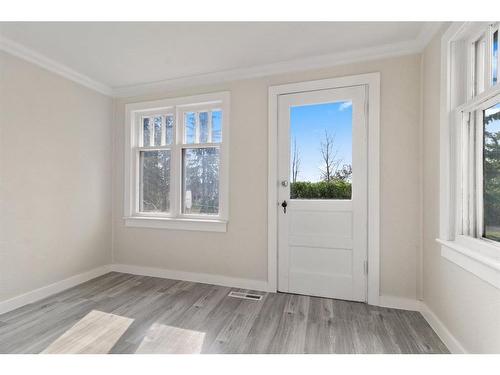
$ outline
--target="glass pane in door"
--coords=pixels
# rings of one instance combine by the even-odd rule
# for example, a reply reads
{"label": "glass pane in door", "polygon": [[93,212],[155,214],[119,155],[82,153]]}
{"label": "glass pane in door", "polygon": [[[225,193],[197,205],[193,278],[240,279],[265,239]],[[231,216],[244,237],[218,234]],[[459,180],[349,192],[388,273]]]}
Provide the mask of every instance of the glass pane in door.
{"label": "glass pane in door", "polygon": [[292,107],[290,111],[290,199],[351,199],[352,191],[352,103],[348,101],[340,102],[300,106]]}

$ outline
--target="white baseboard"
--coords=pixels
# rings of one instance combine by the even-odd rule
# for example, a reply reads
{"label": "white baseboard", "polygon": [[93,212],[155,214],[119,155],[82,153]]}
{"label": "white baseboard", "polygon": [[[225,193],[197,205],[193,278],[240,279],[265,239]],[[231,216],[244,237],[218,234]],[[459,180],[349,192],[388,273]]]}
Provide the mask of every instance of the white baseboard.
{"label": "white baseboard", "polygon": [[452,354],[463,354],[468,352],[465,349],[455,337],[451,333],[437,316],[429,308],[423,301],[416,300],[398,297],[389,296],[380,296],[378,305],[382,307],[394,308],[399,309],[415,311],[419,311],[431,327],[447,347]]}
{"label": "white baseboard", "polygon": [[451,353],[456,354],[467,354],[467,351],[461,344],[451,333],[443,323],[428,306],[424,303],[422,303],[420,312],[432,328],[440,338],[450,351]]}
{"label": "white baseboard", "polygon": [[[196,273],[149,267],[119,264],[113,264],[96,268],[87,272],[79,274],[4,301],[0,302],[0,314],[8,312],[65,290],[112,271],[140,275],[218,285],[229,287],[262,291],[269,291],[268,281],[236,278],[212,274]],[[419,311],[450,351],[455,354],[462,354],[467,352],[460,342],[455,338],[441,321],[429,308],[423,301],[384,295],[379,298],[379,306],[406,310]]]}
{"label": "white baseboard", "polygon": [[107,273],[110,272],[110,265],[99,267],[83,273],[75,275],[71,277],[34,290],[7,300],[0,302],[0,314],[8,312],[23,306],[37,301],[70,288],[87,281]]}
{"label": "white baseboard", "polygon": [[257,291],[268,291],[268,285],[267,281],[248,279],[235,278],[226,276],[212,274],[196,273],[157,268],[120,264],[114,264],[110,266],[112,271],[147,276],[194,282],[217,285],[236,288],[256,290]]}
{"label": "white baseboard", "polygon": [[385,295],[380,295],[378,306],[390,308],[400,309],[404,310],[419,311],[421,310],[421,301],[414,299],[404,298]]}

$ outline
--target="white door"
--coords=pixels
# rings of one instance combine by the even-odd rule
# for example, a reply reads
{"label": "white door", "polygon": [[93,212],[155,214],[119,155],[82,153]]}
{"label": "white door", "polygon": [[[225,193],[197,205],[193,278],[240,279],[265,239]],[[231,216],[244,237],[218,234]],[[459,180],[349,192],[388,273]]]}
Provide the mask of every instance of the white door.
{"label": "white door", "polygon": [[367,283],[367,155],[366,86],[348,87],[280,95],[278,100],[278,201],[278,291],[357,301],[366,301]]}

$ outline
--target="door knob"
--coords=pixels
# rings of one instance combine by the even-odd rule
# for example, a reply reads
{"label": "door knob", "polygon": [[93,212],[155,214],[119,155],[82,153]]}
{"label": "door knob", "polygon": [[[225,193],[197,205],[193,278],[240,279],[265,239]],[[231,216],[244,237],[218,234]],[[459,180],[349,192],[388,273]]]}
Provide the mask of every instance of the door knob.
{"label": "door knob", "polygon": [[283,180],[282,179],[281,184],[283,187],[287,187],[288,185],[288,181],[287,180]]}

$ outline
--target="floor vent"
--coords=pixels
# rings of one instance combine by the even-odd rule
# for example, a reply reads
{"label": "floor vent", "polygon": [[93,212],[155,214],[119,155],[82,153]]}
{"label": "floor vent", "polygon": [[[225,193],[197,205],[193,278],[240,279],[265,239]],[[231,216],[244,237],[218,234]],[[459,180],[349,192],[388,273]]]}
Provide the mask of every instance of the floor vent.
{"label": "floor vent", "polygon": [[252,300],[256,301],[260,301],[263,297],[262,295],[247,293],[231,291],[228,295],[229,297],[233,297],[238,298]]}

